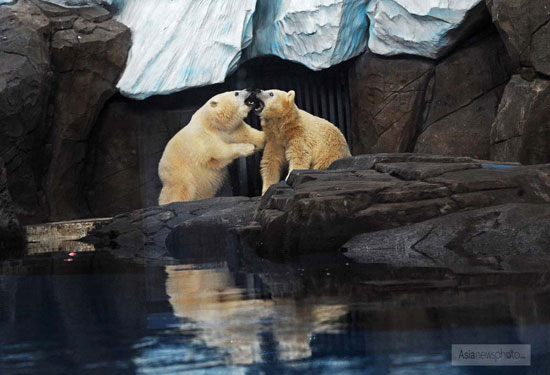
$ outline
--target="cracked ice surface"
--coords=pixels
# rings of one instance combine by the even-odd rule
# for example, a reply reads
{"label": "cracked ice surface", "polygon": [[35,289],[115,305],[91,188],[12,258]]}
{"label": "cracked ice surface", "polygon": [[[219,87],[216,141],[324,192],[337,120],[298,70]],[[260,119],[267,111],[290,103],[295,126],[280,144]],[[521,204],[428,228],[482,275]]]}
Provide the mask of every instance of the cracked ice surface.
{"label": "cracked ice surface", "polygon": [[460,39],[470,30],[472,25],[481,20],[484,15],[484,0],[372,0],[368,6],[367,13],[370,20],[370,33],[368,45],[372,52],[383,55],[409,54],[433,58],[438,58],[444,54]]}
{"label": "cracked ice surface", "polygon": [[188,88],[223,82],[226,76],[236,69],[239,63],[242,50],[250,44],[252,37],[252,18],[257,0],[187,0],[169,1],[147,0],[126,0],[118,3],[120,11],[115,18],[132,30],[132,44],[126,68],[117,85],[123,95],[138,99],[143,99],[152,95],[173,93]]}
{"label": "cracked ice surface", "polygon": [[314,70],[324,69],[358,55],[365,51],[367,44],[367,19],[365,14],[368,0],[317,0],[301,1],[291,0],[269,1],[260,1],[254,17],[254,39],[246,54],[249,58],[264,55],[273,55],[300,63]]}

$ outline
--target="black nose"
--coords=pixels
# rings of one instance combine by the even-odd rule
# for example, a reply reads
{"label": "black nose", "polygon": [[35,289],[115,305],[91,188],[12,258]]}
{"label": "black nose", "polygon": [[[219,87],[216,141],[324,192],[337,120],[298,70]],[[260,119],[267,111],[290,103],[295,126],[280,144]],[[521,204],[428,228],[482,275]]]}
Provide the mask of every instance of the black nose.
{"label": "black nose", "polygon": [[261,93],[262,90],[260,89],[256,89],[255,88],[254,93],[257,94]]}

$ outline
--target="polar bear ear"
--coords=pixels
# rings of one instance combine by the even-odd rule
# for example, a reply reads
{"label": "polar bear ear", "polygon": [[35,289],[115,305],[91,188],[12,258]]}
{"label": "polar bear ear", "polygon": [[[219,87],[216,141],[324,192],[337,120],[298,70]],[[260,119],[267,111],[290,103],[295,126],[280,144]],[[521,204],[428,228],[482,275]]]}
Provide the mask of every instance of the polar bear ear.
{"label": "polar bear ear", "polygon": [[294,102],[295,96],[295,92],[294,90],[290,90],[287,94],[287,95],[289,102]]}
{"label": "polar bear ear", "polygon": [[218,103],[218,102],[213,100],[211,101],[210,102],[210,106],[213,108],[217,107]]}

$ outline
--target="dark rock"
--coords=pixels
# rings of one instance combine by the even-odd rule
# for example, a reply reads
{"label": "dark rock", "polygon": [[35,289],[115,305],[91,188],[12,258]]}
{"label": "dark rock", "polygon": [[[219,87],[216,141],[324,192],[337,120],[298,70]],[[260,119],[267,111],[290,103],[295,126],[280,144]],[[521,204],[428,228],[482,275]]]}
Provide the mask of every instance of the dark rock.
{"label": "dark rock", "polygon": [[468,273],[477,272],[482,273],[499,271],[518,272],[526,272],[547,271],[550,263],[550,204],[508,204],[499,206],[453,214],[400,228],[380,231],[358,235],[342,246],[346,256],[360,263],[375,264],[386,264],[395,267],[435,267],[446,268],[455,273]]}
{"label": "dark rock", "polygon": [[51,25],[54,30],[64,30],[71,29],[73,26],[78,17],[74,14],[68,14],[70,15],[60,17],[52,18],[51,19]]}
{"label": "dark rock", "polygon": [[195,218],[189,219],[178,226],[166,237],[166,246],[171,256],[183,260],[187,263],[204,263],[222,258],[229,254],[234,256],[240,247],[239,237],[233,229],[249,225],[254,215],[259,199],[255,198],[248,201],[240,202],[232,207],[224,209],[209,211]]}
{"label": "dark rock", "polygon": [[[293,256],[306,253],[337,250],[347,239],[356,234],[397,227],[430,219],[454,212],[514,202],[550,203],[550,166],[540,166],[526,167],[486,162],[452,164],[452,159],[447,158],[447,163],[438,165],[432,161],[415,163],[410,160],[411,154],[394,155],[390,163],[391,155],[374,155],[354,158],[371,164],[371,170],[356,170],[348,167],[354,164],[351,158],[336,162],[348,169],[323,171],[295,171],[287,182],[271,187],[262,199],[255,219],[261,227],[261,251],[267,256]],[[425,160],[430,160],[429,156],[418,155]],[[399,158],[407,163],[398,163]],[[464,158],[456,158],[464,163]]]}
{"label": "dark rock", "polygon": [[546,75],[550,75],[550,32],[550,8],[547,0],[517,0],[513,1],[503,0],[486,0],[487,6],[489,10],[508,51],[516,66],[531,66],[538,72]]}
{"label": "dark rock", "polygon": [[538,79],[532,82],[526,81],[515,74],[507,86],[499,108],[497,116],[491,130],[491,159],[498,160],[517,161],[525,164],[550,163],[550,81]]}
{"label": "dark rock", "polygon": [[25,234],[23,229],[17,219],[15,210],[8,190],[7,181],[7,176],[3,161],[0,157],[0,258],[13,255],[24,248],[25,238]]}
{"label": "dark rock", "polygon": [[157,206],[161,183],[158,176],[158,164],[165,146],[172,136],[184,125],[188,123],[194,110],[165,110],[147,107],[141,103],[129,103],[125,101],[111,101],[104,108],[98,120],[93,134],[89,141],[90,147],[86,162],[90,167],[87,173],[85,189],[87,204],[93,216],[109,216],[138,209],[142,207]]}
{"label": "dark rock", "polygon": [[423,104],[428,84],[434,73],[433,68],[434,64],[426,60],[407,58],[390,59],[377,56],[366,52],[356,60],[350,74],[350,84],[353,118],[352,149],[355,154],[386,152],[403,152],[411,150],[417,130],[422,118],[423,110]]}
{"label": "dark rock", "polygon": [[[114,94],[116,82],[125,65],[130,42],[130,33],[129,29],[113,20],[96,23],[106,17],[91,17],[97,12],[91,8],[86,10],[78,10],[79,14],[86,14],[88,19],[93,18],[93,24],[81,17],[74,24],[75,29],[58,31],[53,35],[51,48],[52,60],[56,74],[55,94],[53,104],[52,130],[50,140],[52,147],[52,158],[46,179],[46,195],[51,209],[50,220],[80,218],[86,210],[82,194],[83,186],[82,178],[84,171],[84,163],[88,147],[87,142],[94,124],[107,99]],[[104,14],[104,9],[98,13]]]}
{"label": "dark rock", "polygon": [[328,170],[339,170],[343,169],[362,170],[369,170],[379,163],[405,163],[409,162],[420,163],[435,163],[439,164],[446,163],[475,163],[474,159],[467,157],[460,157],[433,155],[416,153],[384,153],[382,154],[369,154],[361,155],[340,159],[332,163]]}
{"label": "dark rock", "polygon": [[404,180],[423,180],[430,177],[439,176],[445,173],[463,170],[480,168],[480,164],[472,163],[459,163],[413,162],[400,162],[396,163],[377,163],[375,167],[377,171],[390,174]]}
{"label": "dark rock", "polygon": [[114,217],[111,222],[91,232],[84,240],[95,245],[99,249],[107,248],[119,258],[130,258],[134,260],[161,260],[165,262],[172,257],[207,258],[215,255],[219,256],[221,251],[225,251],[227,246],[235,242],[235,236],[228,231],[234,227],[248,225],[258,204],[259,198],[233,197],[221,197],[189,202],[178,202],[167,205],[142,209]]}
{"label": "dark rock", "polygon": [[82,195],[83,164],[87,153],[87,142],[94,123],[105,102],[115,91],[116,80],[124,67],[130,43],[130,30],[105,15],[106,10],[91,8],[84,10],[69,9],[35,0],[21,0],[14,5],[0,8],[1,39],[0,50],[0,156],[5,160],[9,187],[21,221],[26,223],[75,218],[89,214]]}
{"label": "dark rock", "polygon": [[112,18],[112,14],[104,8],[96,6],[91,7],[87,7],[77,8],[77,12],[80,16],[88,21],[99,23],[106,21]]}
{"label": "dark rock", "polygon": [[502,90],[503,89],[499,88],[492,91],[475,100],[470,104],[451,114],[435,122],[426,129],[418,138],[415,148],[417,152],[453,155],[461,155],[485,159],[489,159],[489,136],[492,122],[494,121],[496,110],[498,106]]}
{"label": "dark rock", "polygon": [[434,62],[411,57],[385,58],[367,53],[356,60],[350,71],[350,85],[352,108],[352,150],[354,154],[388,152],[415,152],[441,155],[468,156],[481,159],[488,159],[490,146],[489,135],[505,85],[509,79],[512,68],[506,49],[495,28],[492,26],[472,37],[458,49],[440,61]]}
{"label": "dark rock", "polygon": [[457,51],[436,66],[431,89],[428,93],[432,96],[426,98],[427,105],[425,113],[426,117],[414,148],[415,152],[447,155],[468,156],[487,160],[489,156],[489,136],[504,86],[509,78],[509,69],[506,51],[497,33],[492,33]]}
{"label": "dark rock", "polygon": [[39,8],[23,0],[14,5],[0,7],[0,79],[0,157],[4,159],[7,172],[8,185],[14,202],[18,207],[19,214],[22,220],[32,216],[41,220],[48,215],[42,203],[39,176],[43,163],[42,142],[47,130],[44,125],[45,111],[50,90],[52,74],[49,63],[48,41],[49,19],[42,14]]}
{"label": "dark rock", "polygon": [[61,17],[70,15],[74,12],[71,9],[54,4],[38,0],[32,0],[32,3],[39,7],[43,14],[49,17]]}

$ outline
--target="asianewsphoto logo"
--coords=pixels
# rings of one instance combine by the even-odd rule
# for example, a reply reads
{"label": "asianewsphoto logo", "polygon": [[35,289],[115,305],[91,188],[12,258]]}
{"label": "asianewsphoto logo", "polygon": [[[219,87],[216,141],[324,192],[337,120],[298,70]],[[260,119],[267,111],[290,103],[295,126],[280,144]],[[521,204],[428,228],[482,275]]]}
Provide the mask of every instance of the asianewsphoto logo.
{"label": "asianewsphoto logo", "polygon": [[531,346],[527,344],[490,344],[486,345],[480,344],[464,344],[456,345],[452,344],[452,366],[530,366]]}

